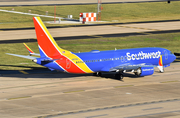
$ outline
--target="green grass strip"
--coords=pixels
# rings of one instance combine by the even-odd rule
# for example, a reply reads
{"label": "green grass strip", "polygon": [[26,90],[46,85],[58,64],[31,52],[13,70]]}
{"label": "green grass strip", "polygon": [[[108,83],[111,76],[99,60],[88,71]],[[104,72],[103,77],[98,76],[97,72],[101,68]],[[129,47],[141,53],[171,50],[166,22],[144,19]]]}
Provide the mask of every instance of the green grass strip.
{"label": "green grass strip", "polygon": [[[114,22],[122,22],[120,23],[127,22],[137,22],[144,21],[165,20],[172,20],[179,19],[180,10],[179,7],[180,5],[180,1],[172,1],[170,5],[165,1],[161,1],[163,2],[155,2],[137,3],[133,3],[113,4],[103,4],[102,6],[103,8],[101,12],[101,20],[103,21]],[[34,27],[34,25],[32,21],[33,16],[18,14],[4,12],[0,12],[1,15],[0,20],[1,21],[0,28],[11,28]],[[67,15],[71,14],[72,16],[73,14],[73,19],[79,19],[79,13],[84,12],[97,12],[97,6],[96,4],[93,4],[89,5],[57,5],[56,8],[56,16],[58,17],[62,17],[67,18]],[[28,10],[31,10],[31,13],[34,14],[46,15],[46,11],[48,11],[48,15],[50,16],[54,16],[54,6],[21,6],[13,7],[15,6],[11,7],[0,7],[0,9],[12,11],[13,8],[15,12],[16,11],[21,12],[28,13]],[[52,21],[55,19],[51,18],[41,17],[43,21]],[[47,26],[64,26],[64,24],[47,24]],[[68,25],[70,24],[65,24]]]}

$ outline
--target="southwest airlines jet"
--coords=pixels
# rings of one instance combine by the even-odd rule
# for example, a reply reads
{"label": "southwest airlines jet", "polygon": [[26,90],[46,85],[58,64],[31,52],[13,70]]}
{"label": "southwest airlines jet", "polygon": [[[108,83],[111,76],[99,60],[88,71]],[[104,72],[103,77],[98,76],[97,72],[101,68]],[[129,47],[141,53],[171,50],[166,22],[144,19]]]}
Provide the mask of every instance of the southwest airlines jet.
{"label": "southwest airlines jet", "polygon": [[[30,56],[25,56],[21,55],[7,53],[7,54],[24,58],[29,59],[38,64],[46,67],[50,69],[51,70],[58,70],[70,73],[93,73],[100,76],[102,71],[103,72],[116,72],[115,76],[119,79],[123,79],[123,73],[126,72],[131,72],[135,73],[135,75],[139,76],[143,76],[152,75],[154,72],[154,67],[158,67],[160,71],[160,72],[164,72],[164,68],[170,66],[170,62],[171,64],[175,59],[176,58],[174,54],[172,54],[169,50],[162,48],[155,47],[151,48],[150,47],[146,48],[123,49],[119,50],[111,50],[105,51],[93,50],[89,52],[78,53],[74,53],[67,50],[65,50],[59,47],[45,26],[40,18],[41,17],[33,17],[36,34],[40,54],[35,53],[25,44],[26,47],[29,51],[30,52]],[[40,56],[38,57],[33,57],[32,55]]]}

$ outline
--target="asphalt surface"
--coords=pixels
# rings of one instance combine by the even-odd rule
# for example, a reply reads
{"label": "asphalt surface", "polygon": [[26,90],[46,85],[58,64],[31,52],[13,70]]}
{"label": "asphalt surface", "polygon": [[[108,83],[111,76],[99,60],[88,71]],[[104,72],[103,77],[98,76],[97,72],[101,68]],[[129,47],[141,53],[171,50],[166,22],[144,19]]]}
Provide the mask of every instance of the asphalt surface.
{"label": "asphalt surface", "polygon": [[[180,30],[169,30],[165,31],[155,31],[149,32],[143,33],[145,32],[128,33],[123,33],[111,34],[99,35],[95,35],[87,36],[89,35],[85,36],[71,36],[67,37],[69,36],[65,37],[54,37],[54,39],[58,41],[59,40],[70,40],[81,39],[85,39],[100,38],[115,37],[119,37],[134,36],[143,35],[156,34],[171,33],[179,33],[180,31]],[[15,40],[0,40],[0,44],[16,43],[25,43],[32,42],[36,42],[38,41],[34,38],[32,39],[21,39],[17,40],[19,39]]]}
{"label": "asphalt surface", "polygon": [[[130,36],[143,35],[156,34],[169,33],[173,33],[180,32],[180,21],[178,20],[174,20],[176,21],[164,21],[137,23],[118,24],[98,25],[90,25],[74,27],[48,28],[48,29],[52,35],[55,39],[56,40],[65,40],[82,39],[93,38],[112,37],[119,37]],[[1,45],[3,43],[13,43],[32,42],[36,42],[36,38],[35,31],[34,29],[19,29],[17,30],[0,30],[0,37],[1,37],[0,41]]]}
{"label": "asphalt surface", "polygon": [[[180,63],[174,63],[169,67],[165,69],[165,73],[159,73],[156,68],[154,75],[143,77],[137,77],[129,73],[125,74],[124,81],[116,80],[112,74],[105,74],[101,77],[95,77],[90,74],[85,75],[79,74],[71,74],[52,71],[43,68],[25,71],[4,71],[0,70],[0,111],[0,117],[19,118],[45,117],[50,118],[67,118],[71,117],[76,118],[107,118],[111,117],[130,118],[148,118],[153,117],[158,118],[162,117],[171,118],[180,118],[180,77]],[[118,33],[100,34],[93,34],[82,36],[56,36],[59,32],[59,29],[55,28],[53,33],[53,30],[49,31],[54,34],[56,40],[66,40],[82,38],[111,37],[135,35],[145,35],[153,33],[162,33],[179,32],[179,23],[159,26],[155,24],[155,29],[152,24],[127,24],[122,25],[116,24],[116,26],[109,27],[109,31],[111,28],[120,29]],[[13,34],[13,30],[8,31],[0,31],[1,43],[15,42],[15,43],[23,41],[36,41],[36,39],[27,37],[23,39],[23,37],[19,37],[17,32],[12,36],[18,39],[11,40],[11,38],[4,37],[3,33]],[[119,33],[125,29],[130,32]],[[34,35],[31,30],[29,35]],[[22,32],[24,30],[18,30],[18,32]],[[2,40],[6,38],[9,40]],[[132,30],[136,30],[133,33]]]}
{"label": "asphalt surface", "polygon": [[[74,113],[62,115],[52,116],[52,118],[67,118],[71,117],[76,118],[90,118],[99,117],[97,118],[105,117],[109,118],[110,117],[129,118],[151,118],[170,117],[176,116],[178,118],[180,113],[179,107],[180,101],[180,99],[170,99],[168,100],[160,101],[156,101],[144,103],[130,104],[126,105],[114,106],[102,109],[96,109],[82,112],[78,113]],[[166,109],[171,109],[170,111]],[[137,112],[141,114],[136,114]],[[51,116],[47,116],[50,118],[51,118]],[[140,109],[138,108],[141,107]]]}
{"label": "asphalt surface", "polygon": [[179,108],[180,100],[180,72],[180,63],[174,63],[169,67],[165,69],[165,73],[159,73],[156,68],[154,75],[143,77],[137,77],[129,73],[125,74],[124,81],[121,81],[114,79],[113,74],[103,74],[102,77],[96,77],[91,74],[84,75],[63,73],[40,73],[32,74],[34,73],[10,74],[4,74],[0,75],[0,95],[0,111],[1,117],[16,118],[21,118],[19,117],[28,118],[36,117],[51,118],[67,118],[71,117],[76,118],[107,118],[112,117],[117,118],[148,118],[152,117],[159,118],[163,117],[170,118],[180,118],[180,106]]}
{"label": "asphalt surface", "polygon": [[[28,6],[43,5],[69,5],[84,4],[97,4],[97,0],[0,0],[1,3],[0,6]],[[166,0],[103,0],[103,2],[102,0],[103,4],[118,3],[130,3],[145,2],[157,2],[168,1]],[[179,1],[177,0],[170,0],[173,1]]]}

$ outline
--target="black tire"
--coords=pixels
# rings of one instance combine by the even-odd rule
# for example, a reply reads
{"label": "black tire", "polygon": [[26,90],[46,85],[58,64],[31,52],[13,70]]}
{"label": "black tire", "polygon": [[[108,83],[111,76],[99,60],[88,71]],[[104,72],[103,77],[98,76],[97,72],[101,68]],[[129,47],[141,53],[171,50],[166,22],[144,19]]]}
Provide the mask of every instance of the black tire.
{"label": "black tire", "polygon": [[119,76],[119,80],[122,80],[123,78],[123,74],[120,74]]}
{"label": "black tire", "polygon": [[115,73],[115,78],[119,80],[122,80],[123,78],[123,74],[118,74],[120,73],[116,74]]}
{"label": "black tire", "polygon": [[102,75],[102,73],[101,72],[97,72],[97,76],[101,77]]}

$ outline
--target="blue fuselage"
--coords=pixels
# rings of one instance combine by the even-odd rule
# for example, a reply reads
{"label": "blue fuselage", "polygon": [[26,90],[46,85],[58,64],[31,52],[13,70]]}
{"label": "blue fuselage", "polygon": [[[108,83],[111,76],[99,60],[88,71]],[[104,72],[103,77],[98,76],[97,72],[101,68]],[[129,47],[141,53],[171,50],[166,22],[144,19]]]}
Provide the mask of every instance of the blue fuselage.
{"label": "blue fuselage", "polygon": [[[175,60],[176,57],[168,50],[163,48],[136,48],[132,49],[124,49],[118,50],[102,51],[94,50],[90,52],[78,53],[73,53],[75,54],[83,60],[83,62],[84,63],[93,71],[95,72],[102,71],[109,71],[110,68],[115,67],[120,65],[129,64],[140,64],[144,63],[154,65],[158,65],[160,55],[162,55],[162,60],[164,65],[167,65],[171,63]],[[77,62],[77,64],[79,63],[83,63],[82,62]]]}

